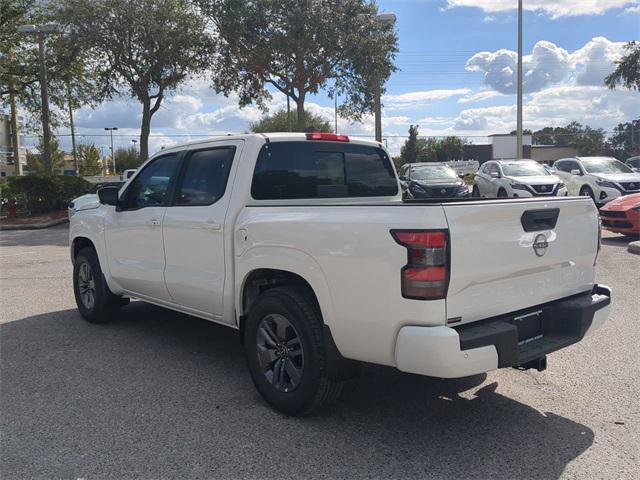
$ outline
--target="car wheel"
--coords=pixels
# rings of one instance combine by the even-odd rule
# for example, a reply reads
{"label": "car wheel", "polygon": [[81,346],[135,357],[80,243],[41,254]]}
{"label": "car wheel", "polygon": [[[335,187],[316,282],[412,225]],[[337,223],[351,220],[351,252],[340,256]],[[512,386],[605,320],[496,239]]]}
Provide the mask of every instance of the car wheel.
{"label": "car wheel", "polygon": [[342,389],[343,382],[330,379],[327,370],[328,359],[323,336],[323,323],[320,313],[304,290],[288,287],[279,287],[268,290],[256,300],[249,313],[244,330],[244,343],[251,377],[257,389],[267,403],[280,412],[290,415],[303,415],[311,413],[325,404],[337,399]]}
{"label": "car wheel", "polygon": [[583,186],[580,191],[580,196],[586,196],[590,197],[593,201],[595,204],[595,195],[593,191],[590,187],[586,186]]}
{"label": "car wheel", "polygon": [[477,198],[481,197],[480,196],[480,192],[479,189],[477,185],[474,185],[472,191],[472,197]]}
{"label": "car wheel", "polygon": [[506,190],[505,190],[502,188],[500,188],[497,193],[497,197],[500,198],[505,198],[508,196]]}
{"label": "car wheel", "polygon": [[127,300],[113,294],[109,289],[102,273],[97,255],[93,248],[83,248],[75,258],[73,278],[75,299],[78,309],[85,320],[92,323],[104,323],[112,319],[122,305],[127,303]]}

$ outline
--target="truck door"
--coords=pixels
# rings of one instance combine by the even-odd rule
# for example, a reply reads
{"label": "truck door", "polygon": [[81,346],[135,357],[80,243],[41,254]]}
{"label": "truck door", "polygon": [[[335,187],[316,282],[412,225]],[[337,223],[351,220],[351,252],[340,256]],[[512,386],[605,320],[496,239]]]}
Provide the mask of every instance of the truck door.
{"label": "truck door", "polygon": [[234,141],[186,152],[181,174],[178,179],[173,204],[167,208],[163,224],[163,230],[166,264],[164,274],[166,286],[175,303],[219,320],[223,313],[223,294],[225,279],[225,232],[225,220],[233,183],[234,160],[240,157],[243,141]]}
{"label": "truck door", "polygon": [[106,217],[105,235],[110,273],[122,288],[141,296],[170,302],[170,297],[166,288],[163,275],[165,262],[162,233],[162,223],[167,207],[171,187],[177,176],[180,158],[178,153],[171,153],[156,158],[146,165],[142,171],[131,181],[122,195],[122,204]]}

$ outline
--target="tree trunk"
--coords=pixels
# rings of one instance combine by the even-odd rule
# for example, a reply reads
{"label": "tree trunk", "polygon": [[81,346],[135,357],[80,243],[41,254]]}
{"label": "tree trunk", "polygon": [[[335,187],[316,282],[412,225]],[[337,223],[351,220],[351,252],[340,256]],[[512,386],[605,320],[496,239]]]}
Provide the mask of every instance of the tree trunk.
{"label": "tree trunk", "polygon": [[304,111],[305,93],[301,90],[297,100],[296,98],[297,110],[297,126],[296,130],[299,132],[303,132],[306,127],[306,121]]}
{"label": "tree trunk", "polygon": [[148,146],[148,142],[150,131],[150,125],[152,113],[151,114],[150,100],[146,99],[143,102],[143,110],[141,130],[139,142],[140,146],[140,158],[142,162],[146,161],[148,158],[148,154],[149,150]]}

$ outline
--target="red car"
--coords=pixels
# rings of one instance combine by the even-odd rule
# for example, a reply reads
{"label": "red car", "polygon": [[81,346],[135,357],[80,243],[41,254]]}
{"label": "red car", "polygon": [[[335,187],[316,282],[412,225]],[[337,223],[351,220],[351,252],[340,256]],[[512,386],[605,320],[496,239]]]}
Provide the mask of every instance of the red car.
{"label": "red car", "polygon": [[603,228],[618,233],[629,235],[636,235],[640,234],[640,193],[622,196],[608,203],[600,209],[600,214]]}

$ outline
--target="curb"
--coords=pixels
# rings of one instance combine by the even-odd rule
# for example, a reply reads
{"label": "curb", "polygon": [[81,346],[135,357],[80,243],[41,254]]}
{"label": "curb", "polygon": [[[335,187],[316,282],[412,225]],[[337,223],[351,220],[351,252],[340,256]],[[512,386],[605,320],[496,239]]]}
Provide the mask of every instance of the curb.
{"label": "curb", "polygon": [[0,231],[19,230],[33,230],[44,229],[66,223],[68,223],[68,218],[60,218],[49,222],[37,224],[25,224],[27,225],[12,224],[0,225]]}
{"label": "curb", "polygon": [[627,249],[628,252],[635,254],[640,255],[640,241],[631,241],[633,242],[629,242]]}

